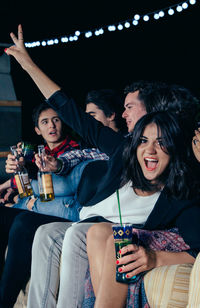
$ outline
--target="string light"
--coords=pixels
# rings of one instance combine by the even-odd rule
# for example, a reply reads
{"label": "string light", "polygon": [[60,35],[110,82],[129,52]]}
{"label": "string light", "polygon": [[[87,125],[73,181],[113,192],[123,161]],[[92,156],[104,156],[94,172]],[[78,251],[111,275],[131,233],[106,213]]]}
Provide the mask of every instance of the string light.
{"label": "string light", "polygon": [[158,20],[161,18],[174,15],[176,12],[179,13],[187,9],[190,5],[193,6],[198,2],[195,0],[188,0],[164,8],[160,10],[157,10],[143,15],[135,14],[132,19],[130,19],[123,21],[119,21],[117,24],[107,25],[98,29],[94,29],[83,31],[76,30],[74,34],[70,34],[56,38],[46,39],[46,40],[30,42],[26,42],[25,45],[28,48],[32,48],[42,46],[42,47],[55,45],[61,43],[68,43],[78,41],[80,37],[84,37],[87,39],[93,36],[99,36],[104,34],[106,30],[109,32],[113,32],[117,30],[120,31],[126,28],[126,29],[131,28],[131,25],[135,27],[141,22],[144,21],[145,23],[151,20]]}

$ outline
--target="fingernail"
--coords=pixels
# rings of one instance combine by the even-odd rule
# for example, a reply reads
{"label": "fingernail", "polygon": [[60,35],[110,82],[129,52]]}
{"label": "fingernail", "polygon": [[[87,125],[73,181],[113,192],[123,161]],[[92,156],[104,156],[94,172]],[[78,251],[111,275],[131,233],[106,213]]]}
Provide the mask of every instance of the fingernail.
{"label": "fingernail", "polygon": [[127,273],[126,278],[129,278],[129,275]]}
{"label": "fingernail", "polygon": [[123,270],[120,268],[119,267],[118,272],[121,272]]}
{"label": "fingernail", "polygon": [[7,48],[5,48],[4,50],[5,54],[7,52]]}
{"label": "fingernail", "polygon": [[121,250],[119,250],[120,255],[121,254]]}
{"label": "fingernail", "polygon": [[119,264],[119,262],[120,261],[116,260],[116,264]]}

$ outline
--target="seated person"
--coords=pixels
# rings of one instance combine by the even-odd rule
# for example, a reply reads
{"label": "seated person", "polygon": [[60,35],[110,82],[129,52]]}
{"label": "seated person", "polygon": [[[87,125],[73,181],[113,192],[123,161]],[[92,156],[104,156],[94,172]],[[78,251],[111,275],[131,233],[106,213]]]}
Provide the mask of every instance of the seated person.
{"label": "seated person", "polygon": [[[58,159],[51,155],[46,156],[46,166],[44,170],[42,167],[37,153],[36,156],[36,165],[43,171],[51,171],[55,172],[53,175],[53,180],[55,199],[45,204],[45,205],[40,201],[37,180],[33,179],[31,183],[35,198],[28,197],[21,199],[19,198],[13,206],[15,208],[27,209],[36,212],[66,218],[75,221],[79,219],[80,204],[75,200],[75,196],[80,177],[84,168],[89,161],[95,159],[105,160],[109,158],[106,155],[94,148],[86,149],[70,151],[66,151],[64,154],[60,154]],[[114,90],[108,89],[102,89],[100,90],[93,90],[88,93],[86,99],[86,112],[90,114],[100,122],[116,131],[124,131],[124,125],[125,121],[122,118],[120,113],[122,108],[121,99]],[[35,119],[35,132],[39,135],[45,130],[40,128],[40,127],[46,117],[43,110],[42,118],[37,119],[40,114],[36,108],[33,118]],[[10,172],[9,165],[10,154],[7,163],[7,171]],[[47,141],[46,152],[50,154],[48,147],[48,142]],[[17,163],[12,161],[12,167]],[[73,167],[79,165],[75,168]]]}
{"label": "seated person", "polygon": [[[17,298],[19,291],[25,286],[30,274],[31,258],[31,250],[33,238],[36,230],[40,225],[48,222],[59,221],[76,221],[79,217],[79,206],[78,202],[76,207],[68,206],[70,200],[61,195],[59,203],[58,196],[53,200],[45,204],[40,202],[40,200],[33,200],[35,204],[31,204],[32,200],[25,198],[21,200],[11,208],[0,208],[2,220],[0,221],[1,249],[0,263],[2,272],[0,283],[0,306],[5,305],[6,307],[13,306]],[[60,179],[62,174],[62,185],[65,189],[60,193],[65,194],[69,186],[66,186],[66,179],[70,185],[71,192],[74,192],[76,185],[78,185],[81,173],[88,162],[99,159],[103,162],[109,157],[96,148],[71,149],[62,152],[62,147],[52,148],[57,135],[57,125],[60,125],[61,120],[54,109],[45,104],[46,111],[41,112],[38,123],[35,123],[37,133],[42,134],[44,139],[50,139],[52,147],[48,146],[49,149],[46,148],[47,156],[47,161],[56,163],[54,165],[56,173],[53,177],[57,178],[58,174]],[[116,96],[111,90],[104,90],[103,93],[105,96],[105,106],[109,98],[113,100],[112,105],[111,115],[105,117],[109,124],[109,118],[117,131],[119,125],[115,123],[115,117],[119,111],[119,107],[115,108],[114,104]],[[7,162],[7,172],[14,172],[16,165],[13,155],[9,155]],[[49,119],[48,111],[56,113],[52,116],[55,116],[56,124],[52,123],[51,119],[52,113]],[[46,128],[46,121],[52,128],[52,133],[49,134]],[[55,184],[55,191],[60,188],[61,180]],[[5,264],[4,266],[5,256],[5,250],[7,246],[9,247]],[[66,175],[71,169],[73,169],[68,178]],[[74,185],[71,190],[72,183]],[[32,171],[31,178],[34,172]],[[38,187],[35,184],[35,189]],[[29,211],[29,206],[32,211]],[[101,100],[103,100],[101,93]]]}
{"label": "seated person", "polygon": [[[181,235],[193,250],[185,245],[183,251],[162,251],[162,246],[160,242],[158,250],[154,250],[138,245],[130,244],[121,249],[121,258],[117,259],[118,269],[119,273],[126,273],[126,277],[130,280],[134,276],[141,274],[159,266],[188,263],[194,263],[196,255],[199,251],[200,247],[190,236],[191,229],[187,223],[189,212],[193,221],[196,214],[200,213],[199,201],[196,203],[199,191],[199,187],[197,185],[197,191],[193,190],[193,186],[188,186],[188,179],[193,181],[192,170],[188,169],[187,156],[180,153],[186,153],[186,146],[183,135],[176,118],[163,113],[153,113],[145,116],[137,122],[131,139],[124,151],[124,162],[125,168],[124,172],[123,185],[119,190],[122,215],[122,220],[126,223],[133,223],[133,227],[142,228],[149,230],[165,230],[173,228],[178,228]],[[127,299],[128,289],[128,283],[123,283],[116,282],[116,259],[114,242],[112,234],[112,223],[101,223],[93,226],[89,229],[87,236],[87,248],[92,284],[96,298],[95,303],[95,307],[125,307]],[[169,213],[167,217],[165,212],[167,208],[176,213],[176,219],[171,221]],[[191,228],[195,237],[198,238],[200,230]],[[151,200],[157,195],[158,197],[157,201],[151,205]],[[158,218],[155,226],[153,219],[154,213]],[[109,207],[112,202],[112,196],[108,198]],[[87,307],[93,307],[92,302],[87,302]],[[179,206],[185,209],[181,212],[177,211]],[[188,206],[183,206],[188,199]],[[165,195],[165,201],[160,197]],[[137,293],[131,295],[137,298]],[[177,233],[173,234],[177,239]],[[181,246],[181,240],[179,239],[180,248]],[[137,306],[140,307],[140,301]]]}
{"label": "seated person", "polygon": [[[86,140],[106,153],[112,160],[109,159],[108,168],[106,168],[103,180],[100,181],[99,172],[102,177],[101,169],[95,170],[96,164],[94,168],[85,168],[81,181],[80,190],[78,195],[80,203],[86,205],[93,205],[110,196],[119,186],[122,167],[122,155],[125,139],[117,133],[111,132],[108,128],[104,127],[78,110],[72,99],[70,99],[61,91],[59,86],[49,79],[32,61],[26,51],[23,44],[23,38],[21,26],[19,26],[19,41],[12,33],[11,36],[15,45],[6,50],[7,54],[14,56],[22,66],[30,75],[39,87],[43,94],[48,100],[47,103],[58,111],[61,118]],[[192,110],[190,102],[195,106],[196,103],[191,100],[177,100],[176,92],[185,94],[185,90],[175,88],[175,92],[171,87],[164,86],[162,91],[158,91],[159,87],[154,91],[148,87],[149,94],[141,88],[134,88],[126,93],[125,104],[126,109],[123,116],[125,118],[130,132],[139,118],[146,113],[156,110],[170,110],[170,108],[181,116],[181,114],[188,116],[188,121]],[[69,247],[68,240],[71,241],[76,232],[73,232],[78,228],[80,224],[75,225],[66,232],[63,247],[63,261],[69,262],[76,262],[75,258],[68,258],[65,247]],[[49,251],[47,246],[52,244],[50,235],[50,240],[42,241],[42,232],[38,233],[38,240],[46,245],[47,251]],[[64,233],[58,235],[61,242],[58,246],[55,240],[53,242],[59,251],[58,256],[61,250]],[[81,216],[82,220],[87,215],[92,218],[96,212],[92,213],[93,208]],[[65,277],[74,277],[68,274],[65,267],[62,262],[63,271],[61,275],[68,275]],[[60,285],[60,289],[70,289],[70,285],[65,283]],[[65,231],[70,224],[66,223],[58,225],[62,226]],[[75,282],[78,283],[84,281],[84,274]],[[73,292],[65,292],[68,298],[73,295]],[[82,235],[82,244],[84,245],[85,234]],[[85,256],[85,251],[83,246],[81,255]],[[85,263],[87,266],[87,254],[84,258]],[[38,286],[45,286],[38,280]],[[72,271],[77,266],[69,266]],[[48,231],[52,230],[52,226],[48,226]],[[59,268],[55,268],[48,270],[59,270]],[[101,208],[97,215],[101,215]],[[188,113],[184,111],[188,107]],[[43,252],[43,250],[37,250],[37,252]],[[77,289],[73,286],[76,294]],[[90,178],[86,177],[90,173]],[[52,276],[57,278],[57,274]],[[54,296],[53,291],[50,296]],[[45,264],[45,270],[48,264]],[[38,257],[41,262],[42,258]],[[91,187],[90,191],[87,187]],[[68,251],[69,254],[73,251]],[[54,230],[56,234],[56,227]],[[57,258],[56,264],[59,258]]]}
{"label": "seated person", "polygon": [[[136,227],[151,230],[163,230],[174,227],[178,228],[186,243],[190,245],[191,249],[184,253],[171,253],[161,254],[161,260],[159,266],[168,264],[193,263],[200,247],[197,243],[198,234],[200,230],[198,226],[200,211],[200,201],[198,196],[199,184],[193,174],[193,170],[189,166],[186,150],[190,145],[185,144],[183,133],[178,124],[177,118],[168,113],[160,112],[147,115],[138,121],[132,135],[127,142],[127,146],[124,151],[124,182],[119,192],[123,222],[133,223]],[[74,225],[70,228],[68,223],[50,224],[38,229],[33,246],[33,254],[31,278],[28,301],[28,307],[34,307],[36,299],[43,302],[47,305],[62,307],[71,303],[71,307],[82,307],[83,296],[81,283],[84,283],[87,265],[86,249],[84,245],[84,238],[87,231],[96,221],[109,221],[109,225],[99,223],[93,228],[100,228],[98,232],[89,231],[89,239],[94,238],[91,242],[92,248],[88,251],[95,256],[92,259],[100,271],[95,270],[96,279],[98,280],[102,269],[101,262],[104,258],[106,241],[112,232],[110,222],[119,223],[119,216],[116,192],[104,200],[92,206],[82,208],[81,212],[82,222]],[[62,249],[59,292],[57,296],[58,289],[59,268],[60,258],[58,252]],[[45,262],[47,255],[54,264],[53,268]],[[192,220],[196,226],[187,225],[189,214]],[[61,231],[68,228],[64,240]],[[74,278],[69,283],[69,272]],[[69,250],[70,241],[73,244]],[[95,254],[100,254],[98,259]],[[94,248],[95,244],[99,247]]]}
{"label": "seated person", "polygon": [[[80,147],[78,143],[72,139],[68,131],[67,127],[60,119],[56,111],[51,108],[47,108],[46,104],[39,104],[33,111],[33,120],[35,128],[35,132],[42,137],[42,141],[46,143],[45,149],[48,154],[52,156],[56,157],[66,152],[66,151],[70,151],[74,149],[79,149]],[[13,155],[9,154],[6,162],[7,164],[6,169],[7,173],[11,173],[15,171],[11,168],[16,165],[15,159],[13,162]],[[27,165],[31,178],[36,178],[37,173],[37,169],[34,163],[27,161]],[[10,187],[17,193],[17,188],[14,177],[13,177],[2,185],[6,189]],[[8,165],[11,164],[10,169],[9,169]],[[23,160],[21,157],[21,163]]]}

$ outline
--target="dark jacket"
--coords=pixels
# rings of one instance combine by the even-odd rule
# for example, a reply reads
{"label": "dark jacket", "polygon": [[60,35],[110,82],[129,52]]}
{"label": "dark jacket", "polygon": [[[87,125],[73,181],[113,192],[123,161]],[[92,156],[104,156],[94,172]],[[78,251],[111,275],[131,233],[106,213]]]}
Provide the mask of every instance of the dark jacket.
{"label": "dark jacket", "polygon": [[[59,115],[61,119],[88,142],[92,144],[110,157],[109,161],[94,161],[88,164],[83,173],[78,188],[78,201],[84,206],[93,205],[103,200],[119,189],[123,165],[122,160],[122,154],[126,141],[123,135],[115,132],[111,129],[106,127],[79,108],[72,99],[67,97],[62,91],[56,91],[47,102]],[[179,231],[190,247],[195,249],[200,250],[200,201],[199,196],[192,200],[177,200],[173,198],[168,198],[164,189],[161,194],[146,222],[143,228],[149,230],[168,229],[174,227],[178,227]]]}

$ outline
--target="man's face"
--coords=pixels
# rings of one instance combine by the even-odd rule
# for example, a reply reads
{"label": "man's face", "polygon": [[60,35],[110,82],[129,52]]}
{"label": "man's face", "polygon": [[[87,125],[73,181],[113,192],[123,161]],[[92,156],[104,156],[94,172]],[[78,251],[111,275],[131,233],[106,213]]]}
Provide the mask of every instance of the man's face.
{"label": "man's face", "polygon": [[110,117],[106,117],[104,113],[101,109],[98,108],[98,106],[91,102],[86,105],[86,113],[88,113],[92,116],[97,120],[101,122],[104,126],[106,126],[110,127],[110,123],[113,119],[113,115]]}
{"label": "man's face", "polygon": [[51,149],[56,147],[62,140],[62,123],[58,115],[53,109],[49,108],[49,109],[42,111],[39,117],[38,122],[38,127],[35,127],[35,130],[38,135],[41,135]]}
{"label": "man's face", "polygon": [[139,91],[134,91],[136,92],[128,93],[125,99],[124,106],[125,110],[122,115],[122,116],[126,121],[128,132],[132,132],[136,123],[141,117],[147,113],[144,105],[143,102],[140,101],[138,97]]}

